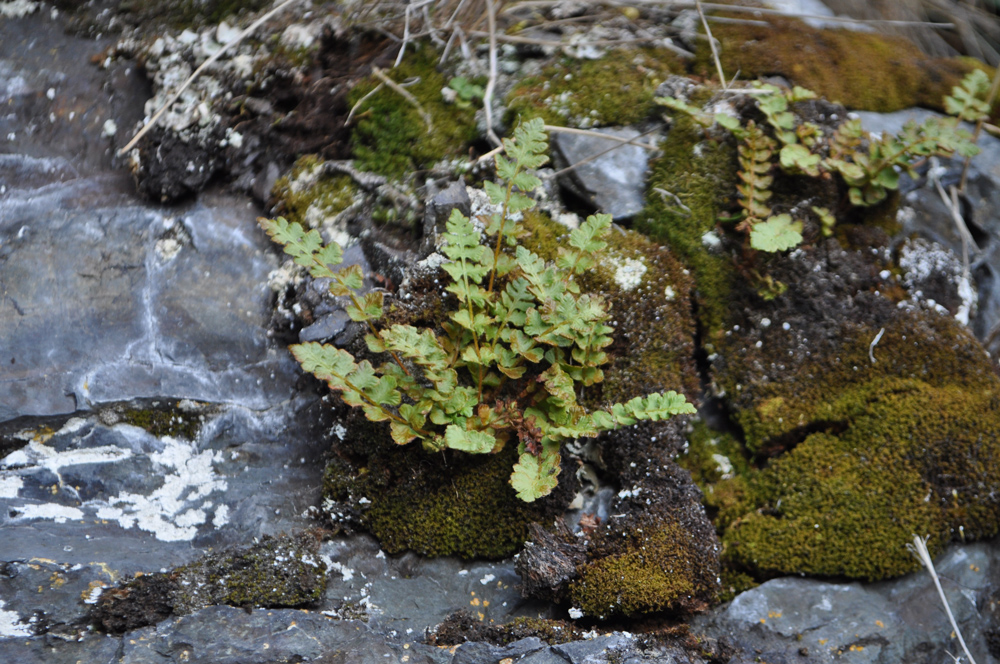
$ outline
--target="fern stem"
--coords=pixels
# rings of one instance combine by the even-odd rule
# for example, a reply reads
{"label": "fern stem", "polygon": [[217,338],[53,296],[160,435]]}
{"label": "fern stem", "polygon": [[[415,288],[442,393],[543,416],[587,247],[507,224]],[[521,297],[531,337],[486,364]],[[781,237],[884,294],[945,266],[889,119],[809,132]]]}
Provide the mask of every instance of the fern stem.
{"label": "fern stem", "polygon": [[434,437],[434,433],[412,427],[408,421],[376,401],[370,397],[362,390],[353,385],[345,376],[336,375],[345,385],[356,393],[371,405],[379,409],[392,420],[410,427],[413,431],[424,437]]}
{"label": "fern stem", "polygon": [[507,218],[509,202],[513,188],[513,182],[520,171],[520,164],[517,164],[513,175],[508,183],[507,187],[498,230],[496,243],[494,249],[493,264],[488,285],[487,292],[492,293],[493,289],[502,242],[504,228]]}

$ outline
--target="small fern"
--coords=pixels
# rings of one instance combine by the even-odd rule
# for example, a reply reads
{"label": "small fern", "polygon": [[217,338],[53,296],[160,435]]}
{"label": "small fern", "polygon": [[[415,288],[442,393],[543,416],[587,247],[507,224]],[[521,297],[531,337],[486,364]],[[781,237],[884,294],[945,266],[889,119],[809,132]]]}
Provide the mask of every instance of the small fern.
{"label": "small fern", "polygon": [[660,420],[695,409],[674,391],[641,397],[590,412],[577,401],[578,390],[601,382],[612,330],[603,301],[595,295],[582,292],[574,277],[591,268],[604,249],[612,221],[610,215],[593,215],[570,234],[569,246],[561,249],[556,264],[547,263],[516,241],[521,230],[511,216],[535,206],[529,193],[542,183],[531,171],[546,163],[547,138],[540,119],[519,126],[494,161],[501,184],[486,182],[483,190],[501,210],[487,220],[483,239],[470,219],[455,210],[447,221],[441,251],[450,261],[441,266],[450,279],[445,289],[455,296],[456,306],[436,330],[398,324],[377,330],[383,306],[381,293],[357,294],[363,278],[356,266],[335,271],[343,256],[336,244],[324,246],[316,230],[308,233],[282,219],[258,221],[269,235],[316,278],[331,278],[331,293],[351,297],[350,317],[368,324],[367,347],[374,355],[388,353],[393,360],[375,366],[333,346],[315,343],[296,344],[290,349],[303,368],[327,383],[349,406],[361,408],[370,421],[388,421],[393,441],[401,445],[417,440],[429,451],[448,449],[477,454],[496,452],[516,439],[520,456],[509,480],[520,498],[530,502],[548,494],[557,486],[561,443],[648,420]]}

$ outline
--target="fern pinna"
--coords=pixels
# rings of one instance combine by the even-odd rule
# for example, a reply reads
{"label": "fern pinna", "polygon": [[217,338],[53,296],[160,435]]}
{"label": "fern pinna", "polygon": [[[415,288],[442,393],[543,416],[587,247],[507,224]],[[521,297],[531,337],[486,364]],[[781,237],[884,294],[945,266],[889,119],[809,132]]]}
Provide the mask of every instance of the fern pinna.
{"label": "fern pinna", "polygon": [[519,227],[512,217],[536,204],[528,194],[542,184],[531,171],[546,163],[547,136],[539,119],[520,125],[494,160],[501,184],[486,181],[484,190],[500,211],[489,217],[481,234],[472,221],[455,209],[447,221],[440,250],[448,260],[442,267],[450,279],[446,289],[455,296],[455,307],[435,330],[399,324],[377,330],[383,307],[382,293],[356,294],[363,281],[356,265],[335,271],[343,252],[334,244],[324,246],[317,230],[307,231],[280,218],[258,220],[267,233],[315,278],[331,278],[331,293],[350,296],[349,316],[370,326],[365,339],[370,352],[389,356],[377,367],[329,344],[305,343],[290,348],[304,369],[327,383],[350,406],[361,408],[370,421],[388,421],[393,440],[400,445],[418,440],[430,451],[450,449],[471,453],[493,453],[516,440],[520,453],[510,480],[519,498],[530,502],[548,494],[557,486],[562,442],[646,420],[660,420],[695,409],[673,390],[637,398],[590,412],[577,401],[578,390],[602,381],[612,329],[601,297],[582,292],[575,278],[591,267],[604,249],[611,224],[610,215],[592,215],[574,232],[553,265],[518,243]]}

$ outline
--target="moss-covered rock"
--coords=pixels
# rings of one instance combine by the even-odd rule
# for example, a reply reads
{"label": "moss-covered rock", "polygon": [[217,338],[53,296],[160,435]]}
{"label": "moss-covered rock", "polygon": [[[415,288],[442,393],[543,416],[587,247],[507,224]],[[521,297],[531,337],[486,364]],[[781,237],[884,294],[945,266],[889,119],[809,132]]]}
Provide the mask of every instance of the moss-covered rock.
{"label": "moss-covered rock", "polygon": [[[770,17],[766,24],[715,25],[712,29],[713,36],[720,41],[719,53],[724,71],[730,75],[738,71],[743,79],[781,75],[793,83],[814,91],[829,100],[843,104],[851,109],[888,112],[916,106],[943,110],[943,98],[972,68],[984,66],[969,58],[933,58],[922,53],[917,46],[905,38],[860,31],[814,28],[797,19]],[[715,75],[715,67],[708,43],[702,42],[698,47],[696,70],[708,76]]]}
{"label": "moss-covered rock", "polygon": [[518,559],[517,567],[526,588],[533,595],[567,603],[589,617],[601,619],[661,612],[684,614],[704,609],[716,602],[719,589],[719,542],[701,504],[701,494],[686,472],[673,461],[684,445],[684,421],[676,419],[669,422],[645,423],[608,433],[602,437],[601,462],[622,488],[609,507],[612,519],[585,528],[579,537],[559,526],[552,534],[533,530],[531,545]]}
{"label": "moss-covered rock", "polygon": [[[448,79],[436,69],[438,56],[433,49],[425,48],[408,54],[402,63],[385,74],[399,84],[411,79],[417,81],[405,88],[419,104],[419,108],[385,85],[361,103],[356,110],[356,124],[351,140],[357,165],[361,169],[396,178],[427,167],[443,158],[463,153],[468,143],[477,137],[475,108],[446,103],[441,91],[448,86]],[[357,84],[348,96],[352,107],[383,83],[378,77],[371,76]]]}
{"label": "moss-covered rock", "polygon": [[665,49],[644,48],[614,50],[598,60],[583,60],[565,59],[549,66],[539,75],[526,78],[515,86],[508,95],[507,102],[511,119],[525,121],[539,116],[548,124],[585,128],[600,126],[617,126],[634,124],[648,117],[656,109],[653,100],[656,88],[670,73],[679,73],[684,70],[676,55]]}
{"label": "moss-covered rock", "polygon": [[[833,239],[824,241],[814,220],[806,218],[803,246],[790,253],[766,254],[749,250],[744,238],[718,219],[732,213],[735,173],[731,137],[704,131],[680,117],[665,141],[665,161],[654,165],[649,204],[639,226],[667,242],[696,275],[699,319],[716,389],[743,435],[746,451],[713,452],[695,435],[689,464],[706,493],[706,503],[722,536],[728,578],[745,585],[747,572],[761,579],[775,574],[802,573],[876,579],[907,573],[919,565],[904,549],[914,534],[929,535],[932,552],[952,539],[987,537],[999,531],[1000,507],[990,496],[1000,491],[1000,472],[993,471],[1000,453],[1000,381],[980,344],[953,318],[909,304],[888,244],[895,225],[896,199],[862,210],[848,208],[841,183],[775,172],[771,209],[799,211],[821,205],[833,210],[839,222]],[[816,101],[794,109],[821,119],[843,114]],[[736,107],[751,118],[754,107]],[[747,464],[745,454],[753,454],[756,465]]]}
{"label": "moss-covered rock", "polygon": [[321,599],[326,586],[326,566],[317,555],[319,540],[309,532],[295,537],[264,537],[260,543],[247,547],[231,549],[206,556],[195,562],[164,573],[140,575],[102,592],[91,613],[91,620],[105,631],[118,634],[156,623],[173,615],[186,615],[208,606],[224,604],[242,607],[288,608],[314,605]]}

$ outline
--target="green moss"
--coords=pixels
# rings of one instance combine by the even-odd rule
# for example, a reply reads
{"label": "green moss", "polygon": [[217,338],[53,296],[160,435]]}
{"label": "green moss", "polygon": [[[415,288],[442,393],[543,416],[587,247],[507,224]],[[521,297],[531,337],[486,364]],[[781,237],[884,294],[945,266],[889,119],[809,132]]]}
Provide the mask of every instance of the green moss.
{"label": "green moss", "polygon": [[[356,126],[351,139],[358,168],[400,179],[413,171],[420,170],[448,156],[461,154],[477,134],[474,107],[464,108],[445,102],[440,90],[448,86],[448,79],[436,70],[437,54],[429,47],[408,55],[400,65],[385,74],[400,83],[412,78],[418,82],[405,86],[432,120],[430,127],[414,105],[386,86],[363,102],[356,112]],[[372,75],[355,86],[349,96],[349,103],[353,106],[382,82]]]}
{"label": "green moss", "polygon": [[272,198],[275,199],[276,211],[290,221],[302,224],[305,228],[315,228],[321,225],[324,220],[332,219],[346,210],[355,203],[359,195],[358,188],[348,175],[322,175],[322,160],[314,155],[306,155],[298,159],[288,174],[277,181],[272,190]]}
{"label": "green moss", "polygon": [[174,403],[172,407],[126,408],[116,411],[118,421],[124,423],[139,427],[158,437],[169,436],[194,440],[200,428],[203,418],[197,413],[181,411]]}
{"label": "green moss", "polygon": [[556,497],[528,504],[517,498],[509,483],[511,468],[517,460],[516,445],[507,445],[501,452],[491,455],[430,455],[417,445],[401,447],[390,444],[387,429],[355,422],[352,433],[363,428],[371,446],[366,465],[330,463],[325,478],[325,496],[360,507],[360,523],[377,538],[385,551],[393,555],[408,550],[431,556],[456,555],[465,558],[503,558],[514,554],[527,538],[527,526],[534,521],[545,522],[554,515],[553,501],[569,501],[565,494],[573,484],[563,476]]}
{"label": "green moss", "polygon": [[[901,316],[896,325],[887,326],[877,346],[878,361],[872,363],[869,356],[870,344],[879,330],[867,325],[844,331],[836,347],[829,349],[817,348],[807,361],[777,380],[754,386],[753,401],[735,415],[743,430],[750,450],[756,452],[763,450],[773,441],[793,435],[804,427],[816,427],[845,421],[865,405],[849,397],[892,378],[916,379],[937,387],[954,386],[974,394],[989,393],[1000,389],[1000,385],[980,347],[970,335],[951,320],[935,316]],[[760,346],[740,351],[739,365],[781,362],[787,351],[779,338],[773,338]],[[717,378],[725,390],[735,393],[741,391],[739,370],[720,372]]]}
{"label": "green moss", "polygon": [[570,600],[588,615],[603,617],[619,614],[627,616],[674,609],[686,599],[700,590],[698,567],[701,561],[690,554],[697,548],[690,545],[691,534],[678,524],[665,517],[654,523],[649,522],[628,534],[629,540],[623,551],[597,559],[583,568],[578,579],[570,583]]}
{"label": "green moss", "polygon": [[[647,205],[636,221],[636,229],[668,245],[694,274],[699,320],[705,330],[709,345],[722,330],[729,316],[730,294],[737,277],[731,256],[721,251],[716,252],[706,247],[706,233],[720,234],[716,229],[718,217],[727,211],[735,195],[737,165],[735,148],[729,143],[706,140],[703,130],[689,118],[681,116],[676,119],[666,139],[661,145],[663,156],[652,163],[648,188]],[[685,207],[680,207],[671,194],[676,196]]]}
{"label": "green moss", "polygon": [[[760,346],[736,339],[722,349],[729,362],[715,378],[731,394],[749,449],[770,455],[788,449],[765,467],[705,486],[706,501],[723,536],[725,566],[766,578],[775,574],[802,573],[873,580],[906,574],[920,566],[904,547],[914,534],[929,535],[931,552],[940,551],[949,540],[990,537],[999,531],[1000,509],[988,496],[1000,489],[1000,383],[980,345],[953,319],[926,312],[904,312],[881,298],[873,298],[869,315],[885,328],[871,359],[869,351],[879,328],[839,320],[836,340],[823,342],[819,326],[806,335],[817,339],[801,361],[789,357],[788,348],[801,348],[793,331],[775,330],[762,337]],[[772,371],[761,377],[760,367],[772,367]]]}
{"label": "green moss", "polygon": [[876,579],[899,575],[918,568],[920,564],[902,547],[915,534],[930,535],[929,547],[934,554],[958,533],[973,539],[996,535],[1000,510],[987,496],[1000,482],[1000,413],[996,392],[971,392],[956,386],[935,388],[920,380],[884,380],[843,396],[839,405],[849,417],[849,427],[837,436],[825,432],[812,435],[753,479],[751,489],[758,509],[750,512],[724,535],[727,559],[765,574],[794,572]]}
{"label": "green moss", "polygon": [[[914,106],[943,110],[942,99],[973,67],[982,65],[966,58],[932,58],[922,53],[917,46],[904,38],[851,30],[822,30],[813,28],[798,20],[771,17],[766,26],[750,25],[716,25],[712,30],[714,37],[720,41],[720,58],[725,72],[730,75],[738,71],[743,79],[782,75],[793,83],[814,91],[828,100],[841,103],[851,109],[890,112]],[[703,42],[698,47],[696,70],[707,76],[714,75],[715,69],[709,46]]]}
{"label": "green moss", "polygon": [[636,50],[618,49],[597,60],[580,60],[566,59],[545,69],[541,75],[527,78],[514,87],[507,99],[512,122],[519,117],[524,120],[540,117],[548,124],[564,126],[585,127],[634,124],[648,117],[656,107],[653,100],[656,87],[672,73],[682,72],[683,68],[675,55],[665,49],[644,48]]}

